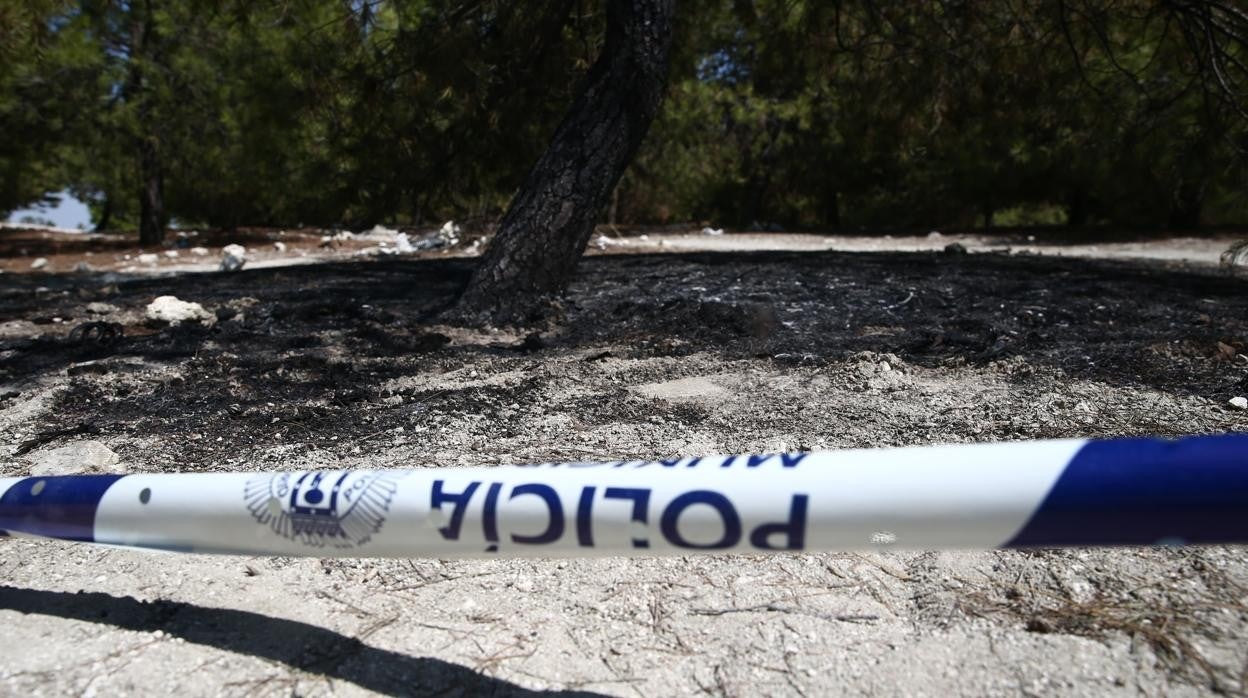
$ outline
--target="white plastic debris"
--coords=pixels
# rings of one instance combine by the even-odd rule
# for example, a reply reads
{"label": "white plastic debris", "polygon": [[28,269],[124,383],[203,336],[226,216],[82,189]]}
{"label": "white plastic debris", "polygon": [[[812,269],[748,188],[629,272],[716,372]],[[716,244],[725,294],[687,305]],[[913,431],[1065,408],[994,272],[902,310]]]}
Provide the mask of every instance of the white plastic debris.
{"label": "white plastic debris", "polygon": [[149,266],[158,264],[159,260],[159,255],[152,253],[146,253],[138,255],[137,259],[138,263]]}
{"label": "white plastic debris", "polygon": [[701,232],[705,235],[709,235],[714,236],[723,235],[725,231],[723,228],[714,228],[709,226],[703,228]]}
{"label": "white plastic debris", "polygon": [[1242,410],[1248,409],[1248,398],[1241,396],[1230,398],[1229,402],[1230,406],[1235,409]]}
{"label": "white plastic debris", "polygon": [[224,247],[222,251],[222,259],[220,267],[221,271],[228,272],[234,272],[242,269],[246,262],[246,248],[241,245],[235,244],[231,244]]}
{"label": "white plastic debris", "polygon": [[43,257],[39,257],[32,261],[30,268],[33,270],[38,270],[43,268],[47,266],[48,262],[47,258]]}
{"label": "white plastic debris", "polygon": [[145,315],[148,320],[176,325],[185,322],[206,322],[211,323],[215,321],[215,316],[198,303],[183,301],[175,296],[168,295],[157,297],[145,308]]}
{"label": "white plastic debris", "polygon": [[460,234],[462,230],[460,226],[451,221],[446,221],[440,229],[438,234],[441,239],[444,240],[446,245],[450,246],[458,243]]}
{"label": "white plastic debris", "polygon": [[594,246],[601,250],[611,246],[625,246],[629,243],[624,239],[611,238],[603,234],[599,234],[593,241]]}

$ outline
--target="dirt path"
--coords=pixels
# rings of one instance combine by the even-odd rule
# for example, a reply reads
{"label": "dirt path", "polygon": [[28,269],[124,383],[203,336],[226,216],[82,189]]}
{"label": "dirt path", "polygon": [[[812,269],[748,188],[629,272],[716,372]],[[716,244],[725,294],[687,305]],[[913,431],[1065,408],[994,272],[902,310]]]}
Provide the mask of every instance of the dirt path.
{"label": "dirt path", "polygon": [[[466,277],[469,261],[381,259],[157,278],[100,273],[5,274],[0,282],[0,476],[46,467],[52,450],[93,439],[115,452],[124,471],[436,466],[1092,436],[1243,431],[1248,417],[1226,402],[1248,391],[1248,299],[1244,282],[1203,266],[997,254],[778,252],[606,255],[587,260],[558,325],[535,342],[509,331],[470,331],[430,324]],[[884,550],[822,555],[525,561],[335,561],[158,555],[24,540],[0,540],[0,694],[182,693],[192,695],[515,694],[531,690],[611,694],[918,694],[1195,695],[1243,692],[1248,646],[1248,562],[1239,548],[940,553]],[[141,318],[144,305],[163,293],[202,303],[223,318],[211,328],[151,328]],[[118,323],[124,335],[111,343],[74,341],[70,330],[88,320]],[[78,425],[94,432],[57,438],[19,455],[35,434]]]}

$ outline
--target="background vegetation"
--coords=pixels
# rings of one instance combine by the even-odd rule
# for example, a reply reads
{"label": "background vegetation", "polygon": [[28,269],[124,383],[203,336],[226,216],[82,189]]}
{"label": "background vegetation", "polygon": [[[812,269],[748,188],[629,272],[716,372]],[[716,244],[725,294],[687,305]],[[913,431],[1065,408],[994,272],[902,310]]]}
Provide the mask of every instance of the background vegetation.
{"label": "background vegetation", "polygon": [[[1248,55],[1241,40],[1248,18],[1234,3],[1122,0],[936,2],[878,1],[710,0],[682,3],[666,104],[641,152],[623,179],[604,218],[621,224],[707,220],[718,225],[855,230],[1053,223],[1186,227],[1248,221],[1248,131],[1238,92]],[[24,0],[0,3],[0,213],[67,189],[88,202],[99,227],[134,229],[144,215],[207,227],[398,224],[498,216],[541,151],[601,47],[601,3],[587,1],[353,0]]]}

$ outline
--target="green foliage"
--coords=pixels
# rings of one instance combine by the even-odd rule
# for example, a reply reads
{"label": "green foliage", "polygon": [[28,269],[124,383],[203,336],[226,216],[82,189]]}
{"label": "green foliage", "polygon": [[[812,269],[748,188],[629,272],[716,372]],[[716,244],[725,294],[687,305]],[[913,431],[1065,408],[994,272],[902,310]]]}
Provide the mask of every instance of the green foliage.
{"label": "green foliage", "polygon": [[[913,3],[906,0],[712,0],[681,4],[667,103],[620,187],[609,215],[626,222],[701,220],[738,226],[775,222],[787,227],[872,229],[1053,223],[1155,226],[1248,220],[1245,167],[1248,133],[1235,82],[1216,69],[1248,64],[1243,42],[1226,41],[1220,54],[1191,42],[1193,23],[1210,17],[1234,39],[1235,19],[1164,0],[1066,0],[1055,3]],[[493,0],[80,0],[25,0],[0,6],[0,209],[10,210],[66,187],[88,200],[98,221],[123,229],[138,224],[140,189],[158,171],[169,216],[210,226],[411,223],[450,218],[498,216],[542,149],[601,47],[603,18],[599,4],[557,0],[532,5]]]}

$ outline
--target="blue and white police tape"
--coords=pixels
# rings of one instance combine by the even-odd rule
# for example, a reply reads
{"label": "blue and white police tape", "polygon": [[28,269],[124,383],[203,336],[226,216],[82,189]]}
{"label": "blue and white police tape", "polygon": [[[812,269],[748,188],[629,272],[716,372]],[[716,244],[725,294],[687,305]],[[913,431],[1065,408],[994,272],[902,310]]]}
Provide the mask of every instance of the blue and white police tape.
{"label": "blue and white police tape", "polygon": [[567,556],[848,550],[893,547],[915,549],[1180,544],[1248,543],[1248,434],[1176,439],[1074,440],[766,455],[739,455],[598,463],[553,463],[531,466],[362,471],[332,470],[267,473],[96,475],[0,479],[0,531],[17,535],[184,552],[369,557]]}

